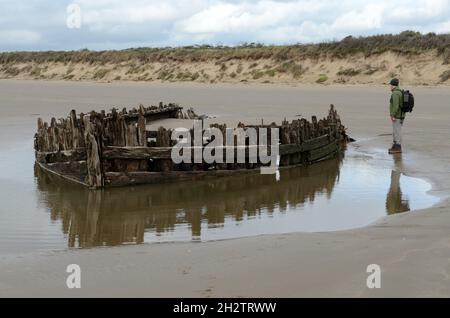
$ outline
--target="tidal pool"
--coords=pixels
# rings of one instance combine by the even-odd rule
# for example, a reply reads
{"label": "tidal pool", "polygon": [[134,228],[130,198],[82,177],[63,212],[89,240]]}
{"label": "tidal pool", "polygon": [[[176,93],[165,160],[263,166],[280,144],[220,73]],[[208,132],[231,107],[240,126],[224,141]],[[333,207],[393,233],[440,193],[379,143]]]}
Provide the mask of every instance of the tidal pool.
{"label": "tidal pool", "polygon": [[203,241],[234,238],[276,233],[337,231],[365,226],[389,214],[401,213],[428,207],[438,202],[437,198],[426,193],[432,188],[426,181],[401,174],[402,159],[398,156],[392,160],[392,167],[375,165],[365,156],[350,150],[346,157],[319,163],[311,166],[282,169],[277,175],[250,174],[223,178],[177,183],[119,188],[93,191],[46,174],[36,167],[33,184],[19,186],[12,183],[2,188],[10,191],[10,197],[20,199],[5,202],[7,209],[1,214],[0,253],[5,253],[67,248],[86,248],[102,246],[178,241]]}

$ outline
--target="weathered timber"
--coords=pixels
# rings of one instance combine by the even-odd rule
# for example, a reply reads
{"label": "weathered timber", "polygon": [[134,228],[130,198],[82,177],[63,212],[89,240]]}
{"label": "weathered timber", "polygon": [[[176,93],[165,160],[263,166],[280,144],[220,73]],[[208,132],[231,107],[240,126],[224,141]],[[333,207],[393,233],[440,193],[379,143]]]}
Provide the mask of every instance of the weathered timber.
{"label": "weathered timber", "polygon": [[46,166],[49,169],[61,174],[74,175],[80,176],[82,175],[86,175],[87,171],[87,165],[86,161],[72,161],[70,162],[65,162],[47,163]]}
{"label": "weathered timber", "polygon": [[[159,107],[155,106],[151,106],[146,108],[142,106],[142,114],[148,121],[169,118],[177,118],[178,112],[183,108],[176,104],[162,105],[161,103]],[[123,116],[126,121],[137,121],[140,115],[141,106],[139,110],[134,109],[127,112],[126,110],[121,112]],[[113,117],[113,113],[118,111],[114,108],[111,114],[108,114],[105,118],[107,121]]]}
{"label": "weathered timber", "polygon": [[331,143],[324,147],[320,148],[310,151],[309,156],[309,161],[312,162],[319,160],[324,157],[328,156],[330,154],[337,152],[339,148],[338,143],[334,141],[334,142]]}
{"label": "weathered timber", "polygon": [[280,145],[279,152],[280,150],[280,156],[284,156],[298,153],[302,152],[302,146],[298,144],[287,144],[283,145]]}
{"label": "weathered timber", "polygon": [[[109,160],[114,159],[145,160],[166,160],[171,159],[172,147],[121,147],[109,146],[104,148],[103,153],[103,159]],[[237,157],[238,152],[242,151],[246,153],[246,158],[248,158],[251,150],[257,151],[259,147],[255,145],[249,146],[218,146],[213,148],[216,152],[222,152],[225,158],[227,149],[233,149],[234,157]],[[192,146],[190,147],[184,147],[182,152],[186,151],[190,152],[192,159],[196,148],[197,149],[201,149],[202,153],[208,147],[196,147]],[[292,145],[281,145],[280,148],[282,152],[284,148],[288,148]]]}
{"label": "weathered timber", "polygon": [[139,115],[137,124],[138,146],[146,146],[147,142],[146,127],[146,120],[144,114],[145,111],[142,105],[141,104],[139,111]]}
{"label": "weathered timber", "polygon": [[[34,146],[38,165],[44,169],[71,180],[76,180],[96,190],[105,186],[150,183],[201,178],[208,176],[221,176],[252,171],[264,165],[253,155],[265,150],[258,140],[250,140],[251,136],[241,133],[250,128],[256,129],[258,138],[260,129],[267,129],[268,148],[270,152],[271,132],[270,128],[279,128],[280,167],[285,167],[310,164],[336,156],[341,149],[341,145],[349,140],[345,128],[341,123],[340,118],[332,104],[327,117],[320,120],[314,115],[310,122],[304,118],[291,121],[284,120],[281,125],[272,124],[268,125],[246,125],[240,121],[237,127],[242,129],[233,136],[234,146],[227,146],[226,125],[213,124],[209,126],[221,131],[224,138],[223,145],[209,149],[206,145],[198,146],[194,142],[198,137],[191,128],[192,143],[190,147],[183,147],[183,152],[190,152],[190,158],[194,160],[199,149],[202,154],[208,152],[214,155],[216,162],[210,163],[205,161],[192,163],[186,162],[175,164],[172,160],[172,150],[177,141],[171,140],[172,130],[161,127],[156,131],[146,131],[149,118],[155,119],[160,115],[166,118],[173,116],[179,118],[193,118],[198,116],[190,109],[185,115],[178,106],[173,104],[165,106],[161,103],[159,107],[154,106],[147,108],[142,106],[128,110],[124,108],[120,111],[114,109],[109,113],[92,111],[88,115],[80,114],[78,118],[75,111],[71,112],[68,118],[57,120],[53,117],[49,125],[40,118],[37,124],[38,130],[35,136]],[[238,154],[244,154],[245,162],[238,162]],[[233,162],[227,162],[230,152],[231,147]],[[211,137],[201,143],[210,142],[215,138]],[[259,145],[248,145],[256,141]]]}
{"label": "weathered timber", "polygon": [[75,161],[82,161],[87,159],[86,150],[85,148],[76,148],[78,149],[53,152],[36,152],[36,159],[38,162],[47,163],[68,162]]}
{"label": "weathered timber", "polygon": [[99,150],[99,146],[97,141],[94,135],[94,129],[93,125],[90,121],[90,119],[87,115],[84,119],[85,129],[85,140],[87,156],[87,183],[91,188],[95,189],[100,188],[104,186],[103,177],[103,173],[101,168],[101,164]]}
{"label": "weathered timber", "polygon": [[85,174],[79,175],[77,175],[73,173],[68,174],[66,173],[60,173],[58,172],[54,169],[50,167],[46,164],[43,164],[38,162],[36,166],[43,171],[49,174],[57,177],[63,180],[67,180],[74,183],[87,187],[89,187],[89,186],[86,182],[85,178]]}
{"label": "weathered timber", "polygon": [[109,146],[104,149],[103,154],[103,159],[134,159],[132,160],[141,159],[147,160],[152,159],[171,159],[171,155],[172,147],[115,147]]}
{"label": "weathered timber", "polygon": [[301,145],[301,151],[309,151],[317,149],[325,146],[329,144],[330,143],[330,139],[331,137],[333,141],[334,140],[334,136],[332,137],[328,134],[322,136],[307,140],[304,141]]}

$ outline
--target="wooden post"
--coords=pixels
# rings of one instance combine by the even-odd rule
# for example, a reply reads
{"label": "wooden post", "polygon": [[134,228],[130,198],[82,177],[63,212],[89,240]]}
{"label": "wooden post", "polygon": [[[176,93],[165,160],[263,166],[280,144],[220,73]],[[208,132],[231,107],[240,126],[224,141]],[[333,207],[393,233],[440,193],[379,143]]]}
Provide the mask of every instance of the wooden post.
{"label": "wooden post", "polygon": [[70,112],[70,122],[72,133],[72,146],[74,150],[80,146],[79,135],[79,127],[75,109]]}
{"label": "wooden post", "polygon": [[139,114],[137,126],[138,134],[138,145],[143,147],[147,146],[146,129],[146,120],[144,116],[145,111],[143,106],[141,105],[139,109]]}
{"label": "wooden post", "polygon": [[103,175],[101,167],[101,156],[99,152],[99,146],[95,136],[95,130],[89,116],[84,116],[85,136],[85,141],[87,156],[87,168],[88,172],[87,179],[87,183],[90,188],[95,189],[101,188],[104,186]]}
{"label": "wooden post", "polygon": [[[171,137],[170,139],[171,134],[170,130],[168,130],[162,127],[161,126],[158,130],[157,137],[157,146],[160,147],[170,147],[171,143]],[[158,167],[161,171],[165,172],[174,170],[173,169],[173,163],[172,159],[160,159],[158,163]]]}

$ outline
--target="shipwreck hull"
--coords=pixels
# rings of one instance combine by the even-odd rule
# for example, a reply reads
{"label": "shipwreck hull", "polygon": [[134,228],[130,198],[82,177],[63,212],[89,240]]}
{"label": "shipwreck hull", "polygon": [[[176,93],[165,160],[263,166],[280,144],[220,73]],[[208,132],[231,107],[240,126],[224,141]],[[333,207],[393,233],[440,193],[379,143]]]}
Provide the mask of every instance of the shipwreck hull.
{"label": "shipwreck hull", "polygon": [[[161,127],[156,131],[147,131],[147,125],[156,119],[173,118],[186,118],[179,106],[170,104],[169,106],[164,106],[134,109],[129,112],[125,109],[120,112],[114,110],[108,114],[104,112],[77,115],[73,110],[68,118],[57,121],[53,118],[50,125],[39,119],[35,142],[36,164],[46,172],[93,189],[108,187],[193,180],[208,177],[221,177],[237,174],[258,172],[264,165],[260,163],[228,163],[209,164],[205,162],[189,164],[184,163],[176,164],[171,159],[172,148],[176,143],[170,139],[172,130]],[[257,130],[261,128],[278,128],[280,133],[279,148],[279,168],[310,164],[332,158],[337,156],[347,141],[346,130],[332,104],[327,117],[319,120],[314,116],[311,121],[300,119],[289,122],[285,121],[280,125],[273,124],[269,125],[247,126],[241,123],[238,128],[253,128]],[[225,132],[227,125],[210,125]],[[244,146],[248,157],[252,146]],[[228,147],[224,141],[224,150]],[[195,148],[192,144],[191,152]]]}

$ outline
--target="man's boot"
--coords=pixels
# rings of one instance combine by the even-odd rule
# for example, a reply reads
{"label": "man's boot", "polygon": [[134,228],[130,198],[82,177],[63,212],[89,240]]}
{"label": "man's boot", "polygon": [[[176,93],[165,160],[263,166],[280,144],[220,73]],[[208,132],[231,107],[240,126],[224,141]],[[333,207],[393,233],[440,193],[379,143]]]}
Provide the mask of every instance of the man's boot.
{"label": "man's boot", "polygon": [[394,144],[390,150],[389,148],[389,154],[395,154],[402,153],[402,149],[401,145],[398,144]]}

